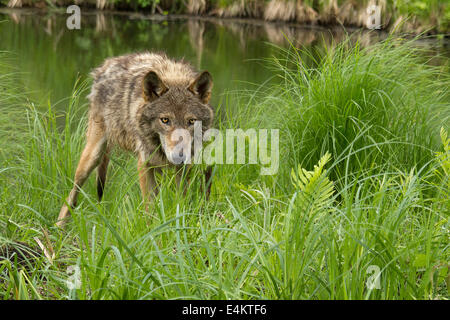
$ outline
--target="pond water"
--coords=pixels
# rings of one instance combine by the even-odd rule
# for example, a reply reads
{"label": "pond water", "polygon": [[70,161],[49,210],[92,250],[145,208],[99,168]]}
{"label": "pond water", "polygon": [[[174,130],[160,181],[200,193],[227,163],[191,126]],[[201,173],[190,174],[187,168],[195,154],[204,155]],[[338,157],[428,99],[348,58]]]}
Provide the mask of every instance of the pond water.
{"label": "pond water", "polygon": [[[165,51],[170,57],[183,58],[199,69],[208,69],[214,77],[213,103],[219,103],[222,93],[232,90],[249,88],[273,78],[274,72],[265,66],[261,59],[284,56],[273,44],[283,47],[288,47],[288,38],[295,46],[312,49],[319,55],[323,48],[344,39],[346,33],[340,27],[331,30],[316,28],[306,28],[285,24],[267,23],[252,21],[178,17],[162,18],[151,18],[134,14],[110,14],[94,12],[86,12],[81,17],[81,30],[69,30],[66,26],[67,13],[49,13],[33,10],[6,10],[0,11],[0,50],[5,50],[13,53],[24,85],[31,99],[44,105],[49,101],[60,109],[65,109],[64,98],[70,96],[77,78],[85,79],[92,68],[96,67],[107,57],[138,51]],[[380,40],[386,36],[381,32],[364,32],[357,35],[363,46]]]}

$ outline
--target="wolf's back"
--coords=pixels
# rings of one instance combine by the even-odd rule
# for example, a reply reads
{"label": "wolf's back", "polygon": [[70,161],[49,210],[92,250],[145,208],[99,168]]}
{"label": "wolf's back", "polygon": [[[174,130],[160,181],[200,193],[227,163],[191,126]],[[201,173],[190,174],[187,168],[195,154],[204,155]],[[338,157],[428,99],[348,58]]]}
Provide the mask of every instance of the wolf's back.
{"label": "wolf's back", "polygon": [[196,74],[190,65],[182,61],[176,61],[168,58],[165,54],[151,53],[142,53],[130,54],[107,59],[101,66],[93,70],[91,74],[93,81],[92,90],[88,97],[92,104],[102,106],[102,108],[113,108],[126,106],[129,108],[130,104],[142,98],[142,81],[145,75],[150,71],[156,72],[164,83],[168,86],[188,86],[193,80]]}

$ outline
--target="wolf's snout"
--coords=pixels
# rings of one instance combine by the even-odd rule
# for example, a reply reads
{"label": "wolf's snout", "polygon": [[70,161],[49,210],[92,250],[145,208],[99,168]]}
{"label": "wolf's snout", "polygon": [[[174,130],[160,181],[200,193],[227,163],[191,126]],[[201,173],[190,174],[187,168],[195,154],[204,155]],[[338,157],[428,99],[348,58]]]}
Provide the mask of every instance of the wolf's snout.
{"label": "wolf's snout", "polygon": [[172,161],[174,164],[178,164],[185,163],[187,159],[186,153],[182,150],[177,153],[176,151],[172,156]]}
{"label": "wolf's snout", "polygon": [[192,138],[190,134],[187,130],[181,129],[177,129],[165,138],[163,143],[163,147],[168,160],[172,163],[176,165],[189,162],[191,153]]}
{"label": "wolf's snout", "polygon": [[187,163],[189,154],[190,154],[190,150],[186,150],[191,148],[186,144],[180,144],[178,147],[178,145],[168,152],[167,151],[168,160],[174,164],[178,164]]}

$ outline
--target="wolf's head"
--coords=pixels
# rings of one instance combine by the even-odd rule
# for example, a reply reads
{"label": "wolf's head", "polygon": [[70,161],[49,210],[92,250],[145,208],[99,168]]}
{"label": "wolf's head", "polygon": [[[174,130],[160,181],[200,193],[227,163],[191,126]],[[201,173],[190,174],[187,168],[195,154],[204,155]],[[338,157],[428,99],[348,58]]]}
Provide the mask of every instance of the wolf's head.
{"label": "wolf's head", "polygon": [[168,85],[163,82],[156,72],[150,70],[143,79],[143,93],[146,104],[143,108],[141,118],[139,122],[141,127],[142,132],[156,140],[161,144],[162,150],[169,161],[174,164],[186,163],[193,153],[194,128],[199,129],[199,123],[202,131],[209,129],[212,124],[214,113],[213,109],[209,104],[213,83],[212,78],[209,72],[205,71],[199,74],[191,83],[183,85]]}

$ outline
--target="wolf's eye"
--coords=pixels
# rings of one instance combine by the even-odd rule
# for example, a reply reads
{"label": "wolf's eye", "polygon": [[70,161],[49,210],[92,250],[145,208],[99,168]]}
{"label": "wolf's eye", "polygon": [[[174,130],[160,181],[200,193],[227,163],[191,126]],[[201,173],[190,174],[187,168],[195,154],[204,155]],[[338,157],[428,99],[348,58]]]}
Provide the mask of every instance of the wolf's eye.
{"label": "wolf's eye", "polygon": [[170,120],[169,119],[164,117],[165,118],[162,118],[160,119],[163,124],[169,124]]}
{"label": "wolf's eye", "polygon": [[188,121],[189,125],[193,125],[195,123],[196,119],[189,119]]}

